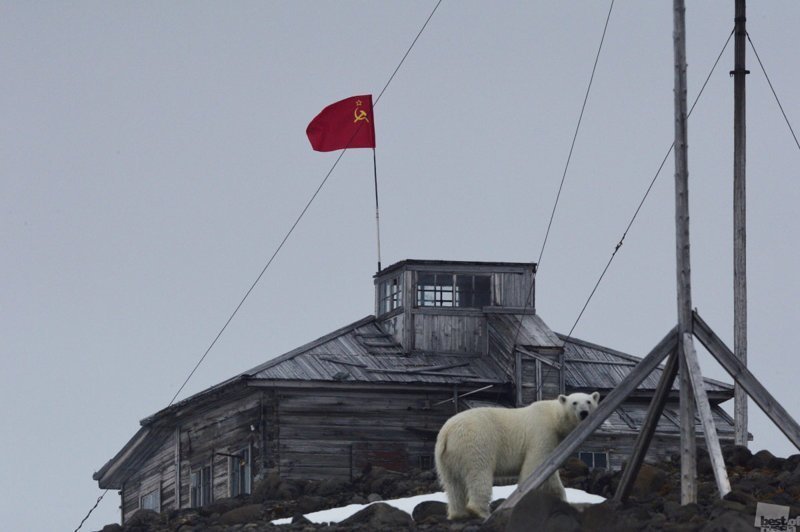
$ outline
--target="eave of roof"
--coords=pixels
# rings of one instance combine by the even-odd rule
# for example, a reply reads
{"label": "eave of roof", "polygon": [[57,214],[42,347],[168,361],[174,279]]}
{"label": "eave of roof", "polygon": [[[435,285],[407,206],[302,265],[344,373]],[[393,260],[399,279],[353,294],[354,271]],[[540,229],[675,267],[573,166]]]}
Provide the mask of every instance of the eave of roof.
{"label": "eave of roof", "polygon": [[493,262],[471,261],[422,260],[416,259],[405,259],[388,266],[375,274],[373,277],[379,277],[391,272],[402,268],[406,266],[424,266],[445,267],[452,266],[460,268],[467,267],[474,267],[484,269],[512,268],[515,269],[536,269],[536,263],[530,262]]}

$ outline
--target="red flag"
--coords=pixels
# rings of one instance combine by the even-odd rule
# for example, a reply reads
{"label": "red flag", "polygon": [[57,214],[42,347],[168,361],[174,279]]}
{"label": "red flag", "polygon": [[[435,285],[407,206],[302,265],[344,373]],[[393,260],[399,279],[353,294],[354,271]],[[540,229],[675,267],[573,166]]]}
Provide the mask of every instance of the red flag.
{"label": "red flag", "polygon": [[308,125],[306,132],[312,147],[316,151],[326,152],[349,148],[375,148],[375,140],[374,120],[371,95],[352,96],[325,107]]}

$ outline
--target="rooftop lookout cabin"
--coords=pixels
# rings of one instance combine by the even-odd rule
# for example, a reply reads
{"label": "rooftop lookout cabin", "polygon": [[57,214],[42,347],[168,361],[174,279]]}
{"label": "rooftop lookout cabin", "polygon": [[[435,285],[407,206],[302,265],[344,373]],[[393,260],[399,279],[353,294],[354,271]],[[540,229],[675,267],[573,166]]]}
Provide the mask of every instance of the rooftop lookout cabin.
{"label": "rooftop lookout cabin", "polygon": [[[168,407],[142,420],[139,430],[123,448],[94,475],[100,487],[120,490],[123,523],[142,507],[159,511],[207,505],[214,500],[249,493],[255,482],[273,472],[288,478],[319,479],[352,479],[372,465],[399,471],[433,468],[433,448],[439,428],[453,413],[479,405],[511,407],[578,391],[608,393],[640,360],[634,356],[553,332],[538,315],[535,303],[535,263],[403,260],[375,274],[375,312],[280,356],[267,355],[264,363]],[[656,369],[583,446],[577,455],[591,467],[619,468],[630,453],[662,371]],[[678,392],[676,380],[648,454],[651,459],[669,457],[679,449]],[[733,421],[718,405],[734,396],[732,386],[706,378],[705,385],[722,442],[733,442]]]}

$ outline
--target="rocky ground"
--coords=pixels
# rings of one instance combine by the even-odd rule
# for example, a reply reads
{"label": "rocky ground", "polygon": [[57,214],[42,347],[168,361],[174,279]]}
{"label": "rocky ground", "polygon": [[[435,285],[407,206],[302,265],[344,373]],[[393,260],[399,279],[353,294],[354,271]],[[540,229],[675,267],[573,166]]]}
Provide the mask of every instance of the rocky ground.
{"label": "rocky ground", "polygon": [[[101,532],[213,532],[283,530],[310,532],[388,531],[401,530],[470,532],[515,531],[549,531],[612,530],[616,532],[648,530],[753,532],[757,501],[790,506],[790,517],[800,516],[800,454],[778,459],[766,450],[753,454],[744,447],[731,447],[723,450],[733,491],[723,499],[718,498],[709,458],[701,454],[698,459],[698,503],[680,506],[680,469],[678,459],[642,467],[629,501],[621,504],[610,501],[577,509],[554,498],[533,494],[518,504],[513,513],[496,513],[487,521],[477,520],[454,522],[446,520],[444,503],[430,502],[419,504],[411,515],[382,503],[372,505],[342,522],[329,525],[314,524],[298,516],[315,511],[355,503],[363,503],[428,493],[440,490],[433,471],[416,471],[406,475],[375,468],[352,482],[314,481],[288,481],[272,476],[257,484],[253,494],[247,497],[220,500],[208,507],[157,514],[151,511],[140,511],[123,527],[115,524],[104,527]],[[619,481],[620,472],[590,471],[578,460],[569,460],[560,472],[564,485],[607,497],[612,497]],[[273,519],[296,516],[291,525],[275,526],[269,523]]]}

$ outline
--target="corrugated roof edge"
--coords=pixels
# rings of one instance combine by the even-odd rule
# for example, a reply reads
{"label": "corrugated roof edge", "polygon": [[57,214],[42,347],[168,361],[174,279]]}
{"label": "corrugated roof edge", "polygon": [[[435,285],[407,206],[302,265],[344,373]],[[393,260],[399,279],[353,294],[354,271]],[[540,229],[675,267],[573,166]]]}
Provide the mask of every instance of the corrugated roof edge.
{"label": "corrugated roof edge", "polygon": [[[560,333],[556,333],[557,336],[563,340],[565,344],[569,342],[595,349],[601,350],[613,355],[621,357],[633,362],[640,362],[642,358],[622,352],[617,350],[565,335]],[[732,390],[735,388],[732,384],[706,377],[703,377],[704,380],[724,388]],[[661,364],[660,367],[664,367]]]}

